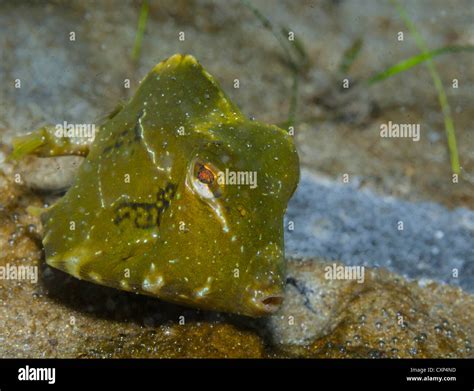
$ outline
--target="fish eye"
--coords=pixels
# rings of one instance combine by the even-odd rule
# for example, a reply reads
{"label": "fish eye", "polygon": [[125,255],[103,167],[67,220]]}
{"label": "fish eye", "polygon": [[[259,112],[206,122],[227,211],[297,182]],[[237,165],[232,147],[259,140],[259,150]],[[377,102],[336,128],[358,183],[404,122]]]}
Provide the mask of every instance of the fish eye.
{"label": "fish eye", "polygon": [[192,186],[197,193],[204,198],[208,199],[220,197],[222,193],[221,185],[217,182],[217,173],[220,171],[210,163],[206,163],[200,160],[196,160],[192,165],[190,174]]}
{"label": "fish eye", "polygon": [[197,178],[200,182],[208,185],[212,185],[212,182],[213,184],[215,178],[213,172],[203,164],[197,164],[199,165],[197,173]]}

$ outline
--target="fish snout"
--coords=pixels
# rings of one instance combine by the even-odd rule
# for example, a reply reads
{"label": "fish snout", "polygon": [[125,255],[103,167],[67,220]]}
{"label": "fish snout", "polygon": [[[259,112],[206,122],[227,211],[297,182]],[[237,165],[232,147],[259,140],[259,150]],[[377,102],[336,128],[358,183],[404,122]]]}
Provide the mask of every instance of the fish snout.
{"label": "fish snout", "polygon": [[245,293],[242,298],[244,302],[242,303],[246,314],[255,317],[270,315],[278,311],[284,299],[285,263],[284,254],[281,247],[273,241],[262,247],[256,252],[255,257],[252,261],[253,268],[250,269],[251,281],[246,287]]}
{"label": "fish snout", "polygon": [[284,293],[283,289],[277,288],[273,288],[261,289],[257,288],[252,290],[251,289],[251,294],[246,306],[250,315],[256,317],[270,315],[278,311],[283,302],[284,298]]}

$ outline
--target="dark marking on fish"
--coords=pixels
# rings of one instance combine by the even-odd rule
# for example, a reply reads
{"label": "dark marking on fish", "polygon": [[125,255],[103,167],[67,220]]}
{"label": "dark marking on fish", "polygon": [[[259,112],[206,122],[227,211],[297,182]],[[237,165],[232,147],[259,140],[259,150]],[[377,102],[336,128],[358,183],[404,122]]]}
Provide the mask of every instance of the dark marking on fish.
{"label": "dark marking on fish", "polygon": [[132,222],[137,229],[147,229],[160,226],[162,214],[169,206],[176,192],[176,185],[169,183],[165,189],[160,189],[157,194],[156,202],[152,203],[140,202],[123,202],[116,206],[114,210],[115,215],[114,222],[117,226],[125,220],[128,220]]}

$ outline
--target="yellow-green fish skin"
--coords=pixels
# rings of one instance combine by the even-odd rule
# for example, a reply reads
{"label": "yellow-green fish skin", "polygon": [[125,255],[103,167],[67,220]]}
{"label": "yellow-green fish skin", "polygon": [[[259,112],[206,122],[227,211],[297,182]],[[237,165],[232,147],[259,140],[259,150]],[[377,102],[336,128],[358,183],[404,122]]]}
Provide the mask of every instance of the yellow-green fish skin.
{"label": "yellow-green fish skin", "polygon": [[[45,227],[44,245],[47,263],[76,277],[104,285],[156,297],[171,302],[204,309],[228,312],[256,317],[275,312],[282,301],[285,276],[283,218],[288,201],[295,190],[299,179],[298,157],[292,138],[282,129],[247,119],[224,94],[217,83],[191,55],[175,55],[155,67],[141,83],[135,95],[125,107],[102,126],[81,168],[74,184],[63,197],[42,216]],[[230,171],[256,173],[257,185],[218,183],[216,174]],[[214,174],[212,183],[204,182],[209,174]]]}

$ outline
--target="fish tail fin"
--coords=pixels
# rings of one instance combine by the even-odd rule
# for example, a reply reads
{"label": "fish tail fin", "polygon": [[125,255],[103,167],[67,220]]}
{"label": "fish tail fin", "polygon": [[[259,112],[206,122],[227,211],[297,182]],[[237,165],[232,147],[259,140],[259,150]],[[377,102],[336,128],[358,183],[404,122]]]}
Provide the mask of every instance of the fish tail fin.
{"label": "fish tail fin", "polygon": [[13,151],[8,157],[9,160],[19,160],[27,155],[34,154],[42,146],[47,142],[44,136],[41,132],[34,132],[23,136],[14,137],[12,140]]}

